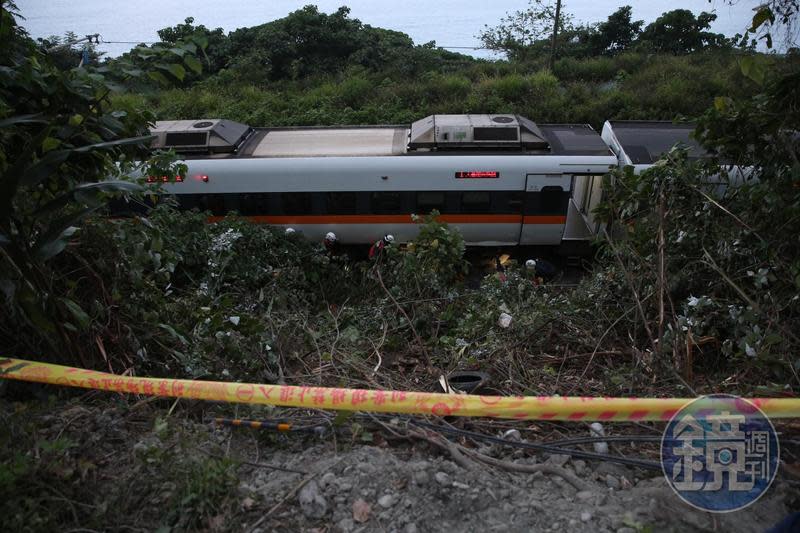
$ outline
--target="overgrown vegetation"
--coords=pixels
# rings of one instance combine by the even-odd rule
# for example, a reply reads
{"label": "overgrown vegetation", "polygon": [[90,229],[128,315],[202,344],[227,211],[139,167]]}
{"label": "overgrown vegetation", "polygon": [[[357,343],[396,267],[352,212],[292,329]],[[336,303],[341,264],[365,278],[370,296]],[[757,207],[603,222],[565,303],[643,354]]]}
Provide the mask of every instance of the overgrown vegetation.
{"label": "overgrown vegetation", "polygon": [[[64,528],[66,524],[89,529],[116,529],[139,527],[150,529],[192,531],[202,529],[230,512],[237,484],[235,463],[223,457],[221,447],[209,439],[208,432],[184,421],[159,417],[129,409],[124,405],[72,405],[62,411],[56,401],[44,401],[40,403],[4,404],[2,419],[5,430],[0,438],[0,506],[3,529],[11,531],[50,531]],[[55,416],[50,409],[60,408]]]}
{"label": "overgrown vegetation", "polygon": [[714,15],[704,14],[696,17],[686,10],[674,10],[646,27],[632,19],[630,7],[623,7],[598,26],[576,26],[565,13],[558,57],[549,70],[549,23],[552,13],[536,2],[519,20],[508,21],[493,30],[505,36],[490,39],[484,35],[487,46],[507,53],[509,61],[485,61],[439,49],[432,42],[417,46],[404,34],[368,26],[351,17],[345,7],[327,16],[310,5],[279,20],[225,34],[222,30],[193,25],[193,19],[158,32],[167,49],[176,39],[192,36],[208,40],[208,67],[200,74],[190,73],[172,90],[139,81],[129,85],[132,91],[114,95],[114,105],[123,109],[151,108],[159,119],[222,117],[258,126],[407,123],[432,113],[519,113],[540,122],[588,122],[598,129],[606,119],[665,119],[699,116],[718,96],[745,97],[753,95],[758,87],[740,73],[739,59],[752,53],[752,39],[727,39],[707,31]]}
{"label": "overgrown vegetation", "polygon": [[[795,394],[800,388],[800,156],[800,69],[797,54],[765,55],[716,46],[677,57],[634,46],[641,25],[619,12],[590,32],[601,55],[565,51],[550,71],[536,41],[515,61],[490,63],[414,44],[403,34],[364,26],[341,10],[329,16],[308,7],[280,21],[228,34],[187,23],[161,31],[162,45],[137,49],[110,64],[67,70],[65,54],[47,54],[21,30],[7,1],[0,6],[0,211],[0,346],[4,355],[30,357],[123,373],[209,379],[435,390],[439,375],[458,369],[486,370],[492,377],[489,390],[502,394],[673,395],[719,392],[759,395]],[[584,278],[575,287],[556,281],[539,285],[512,259],[502,275],[467,260],[462,236],[432,216],[420,221],[420,235],[406,246],[392,246],[374,262],[328,254],[321,245],[232,215],[209,225],[203,212],[179,212],[163,201],[144,216],[120,220],[100,216],[108,200],[140,202],[155,192],[133,178],[141,161],[155,173],[185,171],[172,153],[150,154],[142,147],[148,119],[220,116],[259,125],[403,122],[434,112],[515,112],[542,121],[602,123],[607,118],[675,118],[681,115],[698,119],[697,136],[717,158],[694,162],[677,148],[644,175],[624,169],[608,177],[598,215],[613,222]],[[49,531],[65,527],[215,529],[235,515],[236,465],[225,458],[213,432],[191,430],[166,414],[145,417],[147,401],[133,405],[106,399],[98,406],[50,410],[51,401],[4,403],[0,441],[0,512],[4,529]],[[776,26],[794,21],[797,2],[769,2],[757,12],[750,32],[769,42]],[[721,173],[720,165],[735,165],[745,176]],[[497,324],[501,312],[513,317],[509,328]]]}
{"label": "overgrown vegetation", "polygon": [[[2,77],[2,184],[9,192],[1,219],[3,308],[8,319],[0,325],[5,354],[31,354],[121,372],[201,378],[431,388],[437,374],[458,368],[488,369],[501,393],[659,393],[662,384],[673,390],[749,392],[758,385],[774,389],[797,387],[796,325],[800,264],[797,259],[797,145],[790,132],[797,122],[797,61],[794,55],[766,57],[715,45],[682,56],[658,55],[633,44],[647,36],[624,9],[591,31],[607,44],[599,57],[566,54],[548,72],[533,43],[525,60],[490,63],[414,44],[400,33],[368,27],[349,17],[346,8],[328,16],[309,6],[281,20],[228,34],[187,23],[161,31],[162,45],[140,49],[99,68],[59,71],[3,10],[3,32],[15,45],[4,49]],[[92,216],[111,195],[140,199],[139,184],[103,181],[110,175],[124,176],[142,153],[131,150],[149,118],[148,107],[164,118],[220,116],[259,125],[402,122],[433,112],[515,112],[542,121],[601,123],[605,118],[701,117],[699,137],[724,160],[756,169],[745,183],[727,187],[709,183],[718,162],[696,163],[675,152],[643,177],[624,171],[608,179],[603,215],[624,230],[599,245],[595,269],[576,287],[536,286],[512,260],[503,279],[481,272],[469,274],[460,235],[435,219],[421,221],[419,238],[405,247],[393,247],[376,262],[329,256],[319,244],[232,216],[210,225],[202,213],[182,213],[162,204],[140,218],[112,220]],[[109,78],[119,78],[139,94],[110,91]],[[157,154],[147,164],[169,168],[175,154]],[[510,329],[496,325],[500,312],[514,316]],[[186,86],[154,91],[152,84]]]}

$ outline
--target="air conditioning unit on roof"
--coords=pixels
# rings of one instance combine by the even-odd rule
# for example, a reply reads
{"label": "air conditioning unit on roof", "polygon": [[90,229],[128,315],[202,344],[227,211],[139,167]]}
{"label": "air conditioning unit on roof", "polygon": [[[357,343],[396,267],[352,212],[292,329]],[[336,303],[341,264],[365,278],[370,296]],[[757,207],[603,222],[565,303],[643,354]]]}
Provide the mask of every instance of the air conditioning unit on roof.
{"label": "air conditioning unit on roof", "polygon": [[158,121],[150,130],[151,134],[157,137],[150,146],[155,149],[161,148],[166,149],[173,148],[178,152],[206,152],[210,153],[235,152],[242,143],[249,137],[253,130],[247,125],[225,119],[204,119],[200,120],[190,120]]}
{"label": "air conditioning unit on roof", "polygon": [[490,115],[486,114],[468,115],[431,115],[413,123],[410,132],[408,148],[413,150],[422,148],[437,149],[469,148],[473,149],[494,148],[519,148],[529,150],[549,150],[549,143],[534,122],[517,115]]}

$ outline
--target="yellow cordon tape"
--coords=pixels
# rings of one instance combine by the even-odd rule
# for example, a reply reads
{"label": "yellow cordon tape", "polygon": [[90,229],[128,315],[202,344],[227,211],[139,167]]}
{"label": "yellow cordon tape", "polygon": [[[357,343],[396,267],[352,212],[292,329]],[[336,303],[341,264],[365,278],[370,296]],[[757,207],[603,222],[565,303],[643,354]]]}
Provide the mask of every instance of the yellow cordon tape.
{"label": "yellow cordon tape", "polygon": [[[484,396],[435,393],[393,391],[201,381],[123,376],[72,367],[9,358],[0,360],[0,378],[142,395],[319,409],[449,416],[466,416],[534,420],[593,421],[666,421],[693,399],[681,398],[656,399],[650,398]],[[736,406],[740,413],[752,412],[754,405],[770,418],[800,417],[800,398],[772,399],[758,398],[738,401]],[[730,399],[717,402],[710,398],[706,408],[730,409]]]}

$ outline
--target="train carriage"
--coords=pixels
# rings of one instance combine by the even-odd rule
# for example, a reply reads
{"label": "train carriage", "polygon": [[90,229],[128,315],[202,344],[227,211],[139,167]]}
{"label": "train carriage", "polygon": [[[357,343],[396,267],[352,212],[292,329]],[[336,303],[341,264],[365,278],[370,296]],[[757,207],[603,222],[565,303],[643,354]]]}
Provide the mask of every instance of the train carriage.
{"label": "train carriage", "polygon": [[181,208],[209,210],[215,218],[234,211],[254,221],[293,228],[311,239],[320,239],[332,230],[343,244],[368,244],[391,232],[400,242],[412,239],[419,228],[412,217],[438,210],[442,220],[458,228],[469,246],[547,245],[560,246],[587,242],[599,228],[590,211],[597,204],[602,178],[618,161],[598,134],[588,125],[572,124],[538,125],[518,115],[432,115],[407,126],[256,128],[225,120],[176,121],[157,122],[153,131],[155,148],[172,148],[181,153],[189,169],[185,179],[150,177],[163,182],[165,193],[174,194]]}

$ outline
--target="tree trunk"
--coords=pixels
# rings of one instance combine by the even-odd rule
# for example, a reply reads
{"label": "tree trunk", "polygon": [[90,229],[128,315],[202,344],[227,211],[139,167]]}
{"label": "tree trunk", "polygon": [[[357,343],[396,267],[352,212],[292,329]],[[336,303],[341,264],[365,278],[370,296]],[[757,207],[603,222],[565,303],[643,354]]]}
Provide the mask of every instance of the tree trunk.
{"label": "tree trunk", "polygon": [[558,31],[560,16],[561,4],[561,0],[557,0],[556,7],[554,24],[552,37],[551,44],[551,51],[549,61],[549,67],[552,72],[556,54],[557,35]]}

